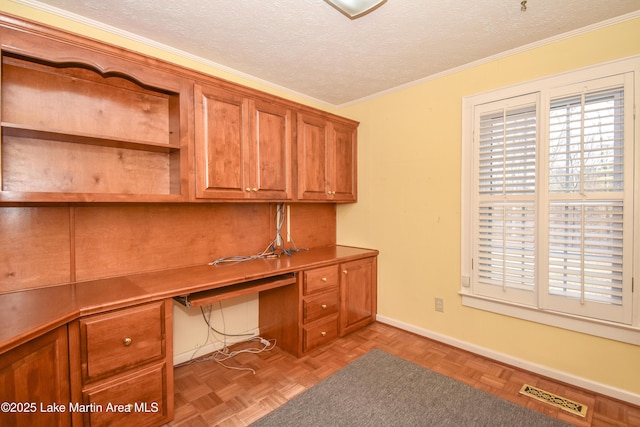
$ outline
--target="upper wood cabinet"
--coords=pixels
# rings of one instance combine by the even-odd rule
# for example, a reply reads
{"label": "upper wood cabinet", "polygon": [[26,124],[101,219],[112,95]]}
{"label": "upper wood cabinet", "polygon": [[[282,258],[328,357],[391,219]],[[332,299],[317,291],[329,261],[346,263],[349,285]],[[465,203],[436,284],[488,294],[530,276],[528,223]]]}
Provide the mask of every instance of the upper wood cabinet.
{"label": "upper wood cabinet", "polygon": [[347,202],[356,201],[357,197],[357,124],[349,122],[343,122],[305,112],[298,114],[297,127],[297,197],[301,200]]}
{"label": "upper wood cabinet", "polygon": [[195,104],[196,194],[197,198],[286,200],[291,199],[291,166],[292,110],[284,106],[213,87],[195,84]]}
{"label": "upper wood cabinet", "polygon": [[180,201],[186,198],[187,138],[183,105],[189,94],[190,86],[178,76],[141,64],[140,58],[124,50],[113,52],[96,50],[94,42],[81,43],[17,31],[9,26],[0,25],[1,71],[1,104],[0,201],[52,202],[97,201]]}
{"label": "upper wood cabinet", "polygon": [[356,159],[357,122],[120,48],[27,21],[0,15],[0,203],[65,202],[168,202],[267,201],[355,202],[357,198]]}

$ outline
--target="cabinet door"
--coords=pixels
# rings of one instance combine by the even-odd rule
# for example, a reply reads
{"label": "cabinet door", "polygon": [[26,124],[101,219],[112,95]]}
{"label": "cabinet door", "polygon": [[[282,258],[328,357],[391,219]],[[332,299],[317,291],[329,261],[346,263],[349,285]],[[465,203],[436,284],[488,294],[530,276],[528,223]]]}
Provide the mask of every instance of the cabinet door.
{"label": "cabinet door", "polygon": [[251,135],[249,149],[249,182],[251,191],[249,193],[251,198],[272,199],[291,199],[291,141],[292,129],[291,118],[292,114],[290,109],[274,104],[258,100],[252,101],[250,102],[251,120]]}
{"label": "cabinet door", "polygon": [[377,284],[376,277],[376,258],[368,258],[366,259],[348,262],[340,264],[341,274],[341,315],[340,336],[345,335],[370,323],[375,320],[377,302],[376,293],[376,288]]}
{"label": "cabinet door", "polygon": [[298,198],[305,200],[328,200],[328,195],[329,174],[328,163],[328,123],[323,118],[301,113],[299,113],[297,122],[298,182]]}
{"label": "cabinet door", "polygon": [[323,117],[304,113],[299,113],[298,118],[298,198],[302,200],[356,201],[357,195],[356,143],[357,139],[357,126],[341,122],[329,120]]}
{"label": "cabinet door", "polygon": [[356,201],[357,197],[357,174],[356,151],[357,131],[355,127],[340,123],[332,123],[332,129],[333,135],[330,153],[332,161],[329,162],[332,168],[331,173],[332,180],[330,184],[330,190],[332,199],[336,201]]}
{"label": "cabinet door", "polygon": [[63,326],[45,335],[23,345],[0,356],[0,402],[12,402],[22,407],[9,408],[17,411],[0,411],[0,425],[19,426],[66,426],[70,424],[69,404],[70,400],[67,327]]}
{"label": "cabinet door", "polygon": [[247,169],[244,162],[248,159],[248,102],[243,96],[208,86],[195,85],[195,138],[196,160],[196,198],[214,198],[237,199],[245,198],[248,187],[248,178],[245,173]]}

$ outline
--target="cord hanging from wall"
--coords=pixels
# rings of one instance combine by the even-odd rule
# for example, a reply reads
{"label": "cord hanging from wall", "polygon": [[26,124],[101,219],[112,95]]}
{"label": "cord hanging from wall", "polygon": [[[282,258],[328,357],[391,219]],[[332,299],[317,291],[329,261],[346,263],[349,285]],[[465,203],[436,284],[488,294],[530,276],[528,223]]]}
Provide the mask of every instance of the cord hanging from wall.
{"label": "cord hanging from wall", "polygon": [[527,8],[527,0],[522,0],[520,4],[521,4],[521,10],[522,12],[526,12]]}
{"label": "cord hanging from wall", "polygon": [[[308,250],[308,248],[297,248],[293,240],[290,235],[289,224],[290,215],[288,213],[285,217],[285,203],[278,203],[276,210],[276,233],[274,238],[263,251],[257,254],[248,256],[236,256],[219,258],[209,263],[209,265],[217,265],[226,262],[240,262],[263,258],[278,258],[283,254],[290,256],[294,253],[299,251]],[[291,242],[291,247],[289,249],[285,249],[283,245],[282,228],[285,222],[285,218],[287,218],[287,240]]]}

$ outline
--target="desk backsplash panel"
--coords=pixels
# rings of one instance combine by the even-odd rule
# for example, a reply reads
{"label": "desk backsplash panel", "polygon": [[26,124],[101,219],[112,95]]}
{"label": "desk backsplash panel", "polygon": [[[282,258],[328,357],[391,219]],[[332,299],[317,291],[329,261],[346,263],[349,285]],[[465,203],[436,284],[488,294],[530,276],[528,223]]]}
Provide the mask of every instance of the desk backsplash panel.
{"label": "desk backsplash panel", "polygon": [[20,289],[40,287],[48,285],[69,282],[71,277],[70,222],[69,209],[65,207],[0,207],[0,293],[8,292]]}
{"label": "desk backsplash panel", "polygon": [[[275,204],[262,203],[248,204],[141,204],[16,207],[0,207],[0,293],[59,284],[71,281],[81,281],[206,263],[218,258],[239,255],[252,255],[263,250],[275,236]],[[336,209],[334,204],[294,204],[290,207],[291,235],[298,248],[332,245],[336,243]]]}

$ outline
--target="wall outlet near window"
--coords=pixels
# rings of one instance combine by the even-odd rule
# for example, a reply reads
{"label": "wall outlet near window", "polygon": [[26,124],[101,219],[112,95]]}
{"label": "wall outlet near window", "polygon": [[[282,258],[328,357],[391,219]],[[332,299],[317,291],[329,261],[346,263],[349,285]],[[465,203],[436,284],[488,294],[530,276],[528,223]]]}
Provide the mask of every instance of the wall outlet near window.
{"label": "wall outlet near window", "polygon": [[444,310],[444,306],[443,299],[441,298],[436,297],[435,300],[435,311],[443,312]]}

